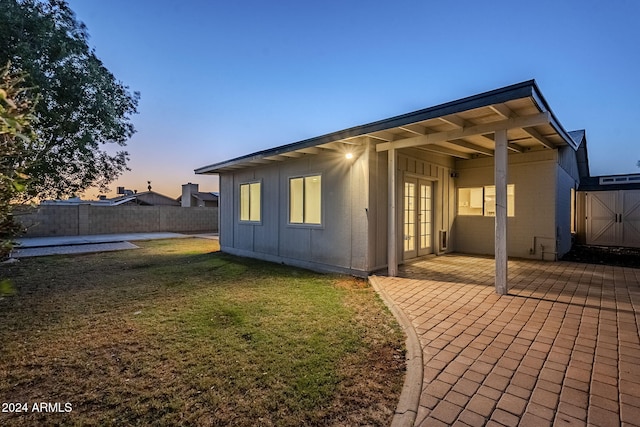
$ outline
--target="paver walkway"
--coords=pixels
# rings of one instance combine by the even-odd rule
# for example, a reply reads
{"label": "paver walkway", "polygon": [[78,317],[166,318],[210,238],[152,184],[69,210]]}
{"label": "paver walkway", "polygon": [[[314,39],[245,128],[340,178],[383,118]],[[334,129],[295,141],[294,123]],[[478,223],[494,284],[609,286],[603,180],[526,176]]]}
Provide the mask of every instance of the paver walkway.
{"label": "paver walkway", "polygon": [[425,259],[402,267],[398,278],[378,277],[377,282],[411,321],[419,337],[423,351],[424,375],[416,426],[468,425],[473,426],[584,426],[640,426],[640,269],[574,263],[509,260],[509,295],[500,297],[494,293],[494,259],[456,254]]}

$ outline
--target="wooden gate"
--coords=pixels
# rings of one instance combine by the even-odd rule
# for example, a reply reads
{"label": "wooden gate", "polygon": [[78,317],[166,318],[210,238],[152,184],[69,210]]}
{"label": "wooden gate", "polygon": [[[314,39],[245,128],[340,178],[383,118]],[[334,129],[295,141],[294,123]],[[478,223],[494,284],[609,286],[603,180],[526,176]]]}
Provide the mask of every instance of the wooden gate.
{"label": "wooden gate", "polygon": [[640,247],[640,190],[621,190],[617,191],[602,191],[586,193],[586,243],[592,245],[635,247]]}

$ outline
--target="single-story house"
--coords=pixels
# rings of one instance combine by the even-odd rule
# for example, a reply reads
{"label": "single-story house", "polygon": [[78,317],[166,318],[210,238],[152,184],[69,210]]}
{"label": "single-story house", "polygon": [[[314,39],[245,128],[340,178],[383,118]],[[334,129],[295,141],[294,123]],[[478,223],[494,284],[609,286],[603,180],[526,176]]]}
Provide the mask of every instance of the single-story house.
{"label": "single-story house", "polygon": [[559,122],[535,82],[531,80],[417,111],[254,153],[197,169],[196,174],[218,174],[220,179],[220,246],[224,252],[325,271],[343,272],[363,276],[384,268],[394,276],[399,264],[424,255],[455,252],[496,255],[496,291],[506,293],[507,256],[554,260],[570,250],[576,225],[576,194],[581,178],[589,175],[584,131],[567,132]]}

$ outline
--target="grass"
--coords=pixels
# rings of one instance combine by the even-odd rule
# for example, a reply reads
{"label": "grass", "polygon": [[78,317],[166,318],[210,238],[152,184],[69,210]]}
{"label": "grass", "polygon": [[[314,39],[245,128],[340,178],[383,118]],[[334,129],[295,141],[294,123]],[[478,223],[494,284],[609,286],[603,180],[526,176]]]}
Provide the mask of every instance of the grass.
{"label": "grass", "polygon": [[0,299],[0,402],[49,402],[72,403],[71,413],[0,413],[0,425],[247,425],[280,426],[319,425],[390,425],[404,377],[404,338],[395,320],[365,281],[346,276],[322,275],[289,267],[217,253],[217,241],[194,239],[141,242],[142,249],[86,255],[31,258],[2,268],[1,274],[12,279],[17,294]]}

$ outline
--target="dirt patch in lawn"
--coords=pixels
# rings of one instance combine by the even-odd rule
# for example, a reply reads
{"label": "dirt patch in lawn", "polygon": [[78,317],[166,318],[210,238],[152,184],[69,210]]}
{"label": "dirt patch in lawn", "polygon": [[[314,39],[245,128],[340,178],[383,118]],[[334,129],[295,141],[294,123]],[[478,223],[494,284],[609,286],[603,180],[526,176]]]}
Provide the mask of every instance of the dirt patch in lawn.
{"label": "dirt patch in lawn", "polygon": [[574,245],[569,253],[568,253],[561,259],[567,261],[618,266],[640,268],[640,249],[636,248],[612,247],[596,246],[578,245]]}
{"label": "dirt patch in lawn", "polygon": [[[0,425],[160,425],[317,426],[390,425],[404,379],[404,338],[399,325],[365,281],[345,276],[316,274],[308,271],[221,254],[215,240],[194,239],[140,242],[140,250],[97,254],[32,258],[2,268],[1,274],[13,280],[17,294],[0,300],[0,402],[27,403],[27,412],[0,413]],[[33,411],[33,404],[48,403],[46,413]]]}

